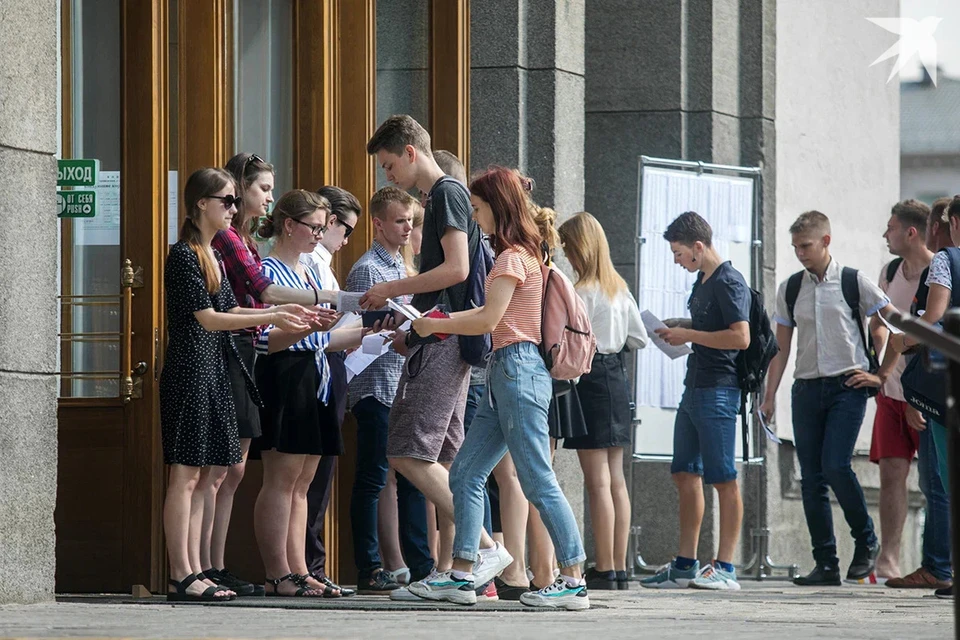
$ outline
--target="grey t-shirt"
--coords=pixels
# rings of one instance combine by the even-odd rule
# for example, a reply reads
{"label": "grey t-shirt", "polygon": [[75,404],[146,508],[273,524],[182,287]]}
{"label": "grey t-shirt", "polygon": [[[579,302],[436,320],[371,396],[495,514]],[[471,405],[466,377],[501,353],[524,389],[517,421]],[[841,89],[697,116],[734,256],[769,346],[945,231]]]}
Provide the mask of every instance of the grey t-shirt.
{"label": "grey t-shirt", "polygon": [[[422,243],[420,257],[420,272],[424,273],[441,265],[444,261],[444,254],[441,239],[449,227],[465,232],[468,236],[468,250],[472,261],[480,238],[479,228],[472,218],[472,210],[467,189],[459,182],[445,175],[437,181],[430,190],[425,208]],[[414,295],[412,305],[423,313],[440,303],[447,305],[448,312],[463,311],[467,288],[465,280],[442,291]]]}

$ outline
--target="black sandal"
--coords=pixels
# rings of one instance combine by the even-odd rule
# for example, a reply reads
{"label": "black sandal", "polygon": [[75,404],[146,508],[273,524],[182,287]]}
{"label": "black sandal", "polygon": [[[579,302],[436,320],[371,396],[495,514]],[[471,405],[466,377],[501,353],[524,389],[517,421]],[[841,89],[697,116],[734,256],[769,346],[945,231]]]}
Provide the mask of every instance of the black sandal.
{"label": "black sandal", "polygon": [[180,582],[172,579],[168,581],[170,586],[175,586],[176,592],[167,592],[167,601],[174,602],[227,602],[232,600],[234,596],[226,595],[217,596],[216,594],[226,590],[216,586],[210,586],[201,594],[191,594],[185,590],[200,578],[194,574],[190,574]]}
{"label": "black sandal", "polygon": [[324,585],[324,597],[331,598],[347,597],[355,595],[355,590],[342,587],[334,582],[324,575],[320,575],[314,572],[310,572],[307,577],[310,577]]}
{"label": "black sandal", "polygon": [[[286,597],[323,597],[324,592],[309,586],[306,582],[306,576],[294,573],[290,573],[280,578],[272,579],[266,579],[266,583],[273,586],[273,593],[266,593],[267,596]],[[294,584],[299,587],[294,593],[281,593],[278,589],[279,585],[285,581],[290,581]]]}

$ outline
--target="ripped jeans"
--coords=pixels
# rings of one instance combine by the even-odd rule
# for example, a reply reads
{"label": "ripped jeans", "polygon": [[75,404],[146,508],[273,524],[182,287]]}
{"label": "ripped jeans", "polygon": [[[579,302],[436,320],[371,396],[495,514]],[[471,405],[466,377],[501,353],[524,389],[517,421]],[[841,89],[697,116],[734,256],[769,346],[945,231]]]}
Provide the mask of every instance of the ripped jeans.
{"label": "ripped jeans", "polygon": [[526,341],[506,346],[494,352],[488,370],[486,393],[450,471],[450,486],[453,496],[456,531],[453,549],[454,558],[476,561],[484,515],[484,487],[489,475],[507,452],[511,453],[523,493],[538,510],[554,545],[559,564],[564,568],[580,563],[586,558],[576,520],[552,468],[548,422],[548,410],[553,394],[552,380],[535,345]]}

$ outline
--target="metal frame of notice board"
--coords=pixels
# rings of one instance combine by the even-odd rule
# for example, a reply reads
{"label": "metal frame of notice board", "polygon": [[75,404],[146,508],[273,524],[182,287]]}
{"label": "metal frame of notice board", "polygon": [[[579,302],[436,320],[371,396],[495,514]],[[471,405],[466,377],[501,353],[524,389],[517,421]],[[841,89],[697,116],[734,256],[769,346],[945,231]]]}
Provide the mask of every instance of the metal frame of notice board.
{"label": "metal frame of notice board", "polygon": [[[759,291],[762,287],[763,263],[762,259],[761,218],[763,207],[762,167],[745,167],[640,156],[638,172],[637,210],[635,236],[635,260],[634,289],[639,298],[641,281],[641,252],[645,239],[641,236],[643,217],[643,174],[645,168],[656,168],[706,174],[730,175],[753,178],[753,196],[751,226],[751,257],[750,280],[751,286]],[[770,530],[767,525],[767,509],[764,500],[766,489],[765,458],[755,453],[761,450],[765,436],[762,427],[758,428],[751,411],[749,422],[753,427],[750,445],[754,453],[744,465],[744,485],[749,476],[748,468],[753,467],[759,474],[756,484],[757,514],[755,525],[751,530],[753,557],[740,571],[741,575],[761,580],[771,577],[771,573],[774,569],[787,571],[789,579],[799,574],[798,565],[776,565],[768,555]],[[672,459],[669,455],[636,453],[637,435],[640,419],[637,414],[639,407],[635,406],[631,443],[631,463],[628,470],[628,486],[633,489],[633,470],[635,464],[646,461],[664,462]],[[639,550],[640,526],[631,526],[632,562],[631,571],[651,572],[655,569],[644,562]],[[637,398],[639,379],[635,367],[633,397]],[[754,396],[748,406],[754,406],[757,400]]]}

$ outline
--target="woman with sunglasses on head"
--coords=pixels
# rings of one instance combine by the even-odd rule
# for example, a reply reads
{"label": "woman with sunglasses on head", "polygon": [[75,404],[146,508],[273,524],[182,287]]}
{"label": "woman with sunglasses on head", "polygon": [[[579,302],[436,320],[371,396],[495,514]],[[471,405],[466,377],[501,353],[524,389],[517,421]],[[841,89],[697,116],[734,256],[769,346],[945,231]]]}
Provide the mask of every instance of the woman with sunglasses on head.
{"label": "woman with sunglasses on head", "polygon": [[[202,485],[225,473],[228,466],[239,464],[242,459],[227,364],[240,358],[230,332],[270,323],[290,331],[303,331],[317,316],[296,304],[265,310],[239,307],[211,242],[216,233],[228,227],[235,214],[236,192],[233,177],[223,169],[209,168],[196,171],[186,182],[183,199],[187,217],[180,231],[180,241],[171,247],[164,271],[168,326],[168,341],[160,380],[161,428],[165,462],[170,466],[164,509],[164,528],[170,562],[170,600],[196,600],[217,601],[231,599],[236,592],[217,585],[202,574],[200,558],[200,533],[203,509]],[[256,391],[248,374],[241,381],[256,397]]]}
{"label": "woman with sunglasses on head", "polygon": [[488,366],[486,393],[450,471],[456,528],[453,569],[409,586],[411,592],[423,598],[467,604],[475,600],[473,566],[484,567],[484,550],[479,549],[484,513],[483,488],[489,474],[509,450],[523,491],[538,510],[557,550],[562,575],[540,591],[521,594],[520,603],[538,608],[589,609],[589,601],[580,568],[585,557],[578,526],[552,468],[548,413],[553,394],[552,379],[540,354],[542,300],[541,239],[518,172],[494,166],[471,181],[470,190],[475,219],[492,244],[497,259],[486,281],[486,303],[483,307],[453,314],[448,318],[423,317],[414,321],[413,328],[421,337],[435,334],[492,335],[493,353]]}
{"label": "woman with sunglasses on head", "polygon": [[[272,166],[256,154],[240,153],[230,159],[225,167],[237,183],[236,212],[228,228],[218,231],[211,244],[222,256],[230,286],[239,305],[249,309],[263,309],[272,304],[295,303],[307,306],[330,301],[333,294],[307,291],[275,284],[261,271],[261,261],[252,230],[267,213],[273,201],[274,171]],[[241,596],[262,595],[262,589],[232,574],[225,566],[225,548],[236,490],[243,478],[252,440],[261,434],[259,409],[245,386],[241,362],[248,373],[253,374],[255,359],[254,343],[261,327],[249,327],[232,333],[240,355],[240,361],[229,361],[228,372],[236,410],[242,458],[240,463],[231,466],[222,476],[209,478],[201,487],[204,503],[201,537],[201,562],[205,575],[218,584],[233,590]],[[329,310],[318,311],[328,322],[336,317]]]}
{"label": "woman with sunglasses on head", "polygon": [[[257,345],[256,373],[263,399],[260,415],[263,434],[258,443],[262,453],[264,478],[255,509],[255,532],[266,572],[267,595],[319,597],[340,595],[338,589],[311,575],[306,564],[307,492],[316,472],[321,456],[342,454],[343,444],[339,427],[331,410],[330,367],[325,354],[359,346],[365,331],[361,328],[346,328],[327,333],[317,331],[323,327],[316,325],[304,331],[291,331],[285,327],[269,326],[263,330]],[[330,213],[330,203],[319,194],[302,190],[294,190],[284,194],[258,228],[260,237],[276,239],[270,255],[262,261],[264,272],[274,283],[306,291],[317,291],[321,287],[318,275],[306,263],[304,255],[312,252],[323,236]]]}

